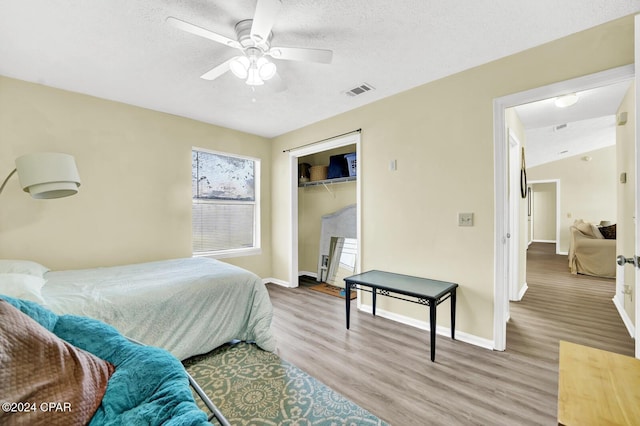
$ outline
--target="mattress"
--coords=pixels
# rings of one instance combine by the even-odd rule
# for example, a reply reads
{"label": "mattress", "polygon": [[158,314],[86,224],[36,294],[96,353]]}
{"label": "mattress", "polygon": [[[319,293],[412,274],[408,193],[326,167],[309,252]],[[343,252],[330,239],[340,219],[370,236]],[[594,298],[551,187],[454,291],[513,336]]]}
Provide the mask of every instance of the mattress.
{"label": "mattress", "polygon": [[148,345],[164,348],[180,359],[208,352],[217,347],[232,340],[252,341],[266,351],[274,351],[277,344],[270,328],[273,310],[266,288],[259,277],[244,269],[209,258],[185,258],[120,266],[77,270],[49,271],[44,276],[46,283],[42,289],[42,296],[47,307],[57,314],[70,314],[86,316],[106,322],[128,337]]}

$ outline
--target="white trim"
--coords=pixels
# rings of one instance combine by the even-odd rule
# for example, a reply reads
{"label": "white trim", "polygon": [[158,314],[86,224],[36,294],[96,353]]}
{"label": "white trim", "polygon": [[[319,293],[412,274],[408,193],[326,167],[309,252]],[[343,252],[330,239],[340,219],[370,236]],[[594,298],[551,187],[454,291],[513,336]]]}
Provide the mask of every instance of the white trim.
{"label": "white trim", "polygon": [[565,93],[586,90],[630,80],[634,77],[634,65],[632,64],[584,76],[493,99],[494,127],[494,227],[495,231],[494,240],[494,310],[493,345],[495,350],[506,350],[506,314],[508,310],[508,279],[506,275],[508,256],[508,251],[504,241],[507,231],[506,217],[509,213],[509,207],[507,195],[507,163],[507,148],[508,144],[505,120],[505,109],[530,102],[551,98]]}
{"label": "white trim", "polygon": [[508,227],[509,204],[508,199],[508,177],[507,162],[508,154],[507,149],[505,111],[507,98],[494,99],[493,105],[494,113],[494,213],[494,316],[493,339],[493,349],[503,351],[506,347],[506,323],[508,316],[508,255],[509,251],[506,242]]}
{"label": "white trim", "polygon": [[263,278],[262,280],[263,284],[274,283],[272,284],[278,285],[284,287],[291,288],[293,287],[288,284],[290,283],[283,280],[282,280],[274,278]]}
{"label": "white trim", "polygon": [[[419,320],[392,312],[377,308],[376,309],[376,316],[378,316],[407,325],[423,330],[430,331],[430,326],[428,321]],[[467,333],[456,331],[455,333],[456,341],[460,341],[491,350],[493,349],[493,341],[486,339]],[[451,329],[448,327],[436,326],[436,333],[444,336],[450,338],[451,334]],[[358,308],[360,311],[372,314],[372,305],[361,305],[363,306]]]}
{"label": "white trim", "polygon": [[[255,167],[254,172],[255,181],[254,196],[255,199],[251,202],[247,202],[230,200],[221,200],[216,204],[254,204],[254,210],[253,247],[243,248],[228,249],[213,251],[192,252],[192,257],[209,257],[218,259],[262,254],[261,245],[261,232],[262,206],[261,201],[262,173],[261,158],[203,148],[192,146],[192,150],[223,156],[243,159],[253,161]],[[193,251],[193,240],[191,245]]]}
{"label": "white trim", "polygon": [[[520,227],[521,217],[520,206],[521,194],[519,186],[514,183],[520,181],[520,170],[522,159],[522,144],[513,130],[508,128],[509,152],[509,171],[510,177],[509,181],[513,183],[509,189],[509,196],[511,200],[518,200],[519,201],[510,203],[509,216],[509,227],[508,231],[510,235],[507,240],[509,247],[509,256],[513,259],[520,259]],[[516,301],[519,288],[520,268],[520,261],[508,263],[509,278],[510,286],[508,293],[510,300]],[[509,307],[507,307],[507,316],[510,316],[509,312]]]}
{"label": "white trim", "polygon": [[546,243],[556,243],[556,240],[544,240],[536,239],[534,240],[533,241],[533,242]]}
{"label": "white trim", "polygon": [[567,255],[569,253],[560,252],[560,242],[561,224],[562,220],[561,215],[561,179],[544,179],[542,180],[537,180],[529,182],[528,181],[528,185],[542,184],[547,183],[555,183],[556,188],[556,232],[555,241],[548,240],[534,240],[540,242],[548,242],[556,244],[556,254],[563,254]]}
{"label": "white trim", "polygon": [[[291,209],[289,213],[291,226],[290,262],[289,279],[292,284],[291,287],[297,287],[299,274],[298,267],[298,163],[298,157],[304,156],[349,145],[356,145],[356,152],[358,157],[358,161],[356,187],[356,213],[357,229],[358,251],[356,259],[356,272],[361,271],[361,248],[362,244],[361,235],[361,191],[362,181],[361,176],[362,164],[360,143],[362,135],[358,132],[341,137],[295,149],[289,150],[290,172],[290,205]],[[360,303],[360,299],[358,296],[358,307]]]}
{"label": "white trim", "polygon": [[317,279],[317,271],[313,272],[309,271],[299,271],[298,276],[303,276],[303,275],[312,277],[316,279]]}
{"label": "white trim", "polygon": [[614,303],[618,303],[622,306],[624,306],[624,301],[625,293],[624,295],[625,273],[625,265],[618,265],[616,262],[616,279],[615,277],[616,288],[614,296]]}
{"label": "white trim", "polygon": [[528,289],[528,284],[525,282],[523,286],[521,287],[519,292],[518,295],[518,300],[521,301]]}
{"label": "white trim", "polygon": [[[640,72],[634,76],[635,86],[634,101],[635,121],[636,128],[634,139],[635,156],[634,161],[635,180],[634,233],[634,253],[631,254],[635,257],[640,254],[640,225],[637,220],[640,210],[640,176],[638,172],[640,169],[640,133],[637,128],[640,124]],[[634,18],[634,64],[640,65],[640,15],[636,14]],[[640,315],[640,269],[635,268],[634,291],[634,316],[636,323]],[[640,327],[636,327],[634,331],[635,347],[635,357],[640,359]]]}
{"label": "white trim", "polygon": [[622,304],[616,295],[612,300],[627,330],[633,339],[635,335],[635,328],[633,323],[629,316],[624,308],[623,303]]}

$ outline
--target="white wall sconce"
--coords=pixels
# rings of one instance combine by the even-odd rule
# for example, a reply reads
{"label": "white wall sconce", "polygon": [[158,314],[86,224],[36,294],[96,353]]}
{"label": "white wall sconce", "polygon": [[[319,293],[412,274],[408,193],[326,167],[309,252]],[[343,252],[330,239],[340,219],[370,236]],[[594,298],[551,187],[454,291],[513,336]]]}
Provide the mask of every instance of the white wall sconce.
{"label": "white wall sconce", "polygon": [[21,187],[35,199],[49,199],[65,197],[76,194],[81,183],[75,161],[73,156],[61,153],[50,153],[44,152],[28,154],[18,157],[15,161],[16,167],[5,179],[0,187],[0,195],[12,175],[17,173]]}

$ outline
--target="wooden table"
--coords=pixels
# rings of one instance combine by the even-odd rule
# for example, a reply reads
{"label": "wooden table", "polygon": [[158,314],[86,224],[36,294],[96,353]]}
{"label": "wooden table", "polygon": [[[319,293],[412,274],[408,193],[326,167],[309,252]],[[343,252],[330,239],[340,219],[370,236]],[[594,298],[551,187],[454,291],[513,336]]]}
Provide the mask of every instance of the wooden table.
{"label": "wooden table", "polygon": [[558,404],[558,423],[565,426],[614,425],[640,425],[640,360],[635,358],[567,342],[560,341]]}
{"label": "wooden table", "polygon": [[[451,338],[455,339],[456,290],[458,284],[418,277],[373,270],[345,278],[346,329],[350,327],[350,300],[349,293],[350,289],[357,289],[372,293],[372,310],[374,317],[376,312],[376,295],[381,295],[424,305],[430,306],[430,333],[431,361],[433,362],[435,358],[436,324],[436,306],[449,298],[451,299]],[[391,293],[415,297],[417,300],[408,299],[396,296]],[[362,288],[367,286],[372,290],[366,290]]]}

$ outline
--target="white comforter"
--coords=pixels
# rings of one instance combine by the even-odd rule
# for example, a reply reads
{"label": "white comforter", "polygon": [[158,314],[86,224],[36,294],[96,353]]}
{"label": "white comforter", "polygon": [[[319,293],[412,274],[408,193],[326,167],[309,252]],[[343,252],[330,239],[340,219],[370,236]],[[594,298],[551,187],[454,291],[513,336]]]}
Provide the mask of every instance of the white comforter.
{"label": "white comforter", "polygon": [[103,321],[113,326],[126,336],[146,344],[164,348],[180,359],[207,352],[234,339],[254,341],[265,350],[274,352],[276,345],[270,327],[273,313],[271,303],[265,286],[257,276],[241,268],[208,258],[187,258],[122,266],[80,270],[52,271],[45,274],[46,283],[42,290],[47,306],[57,314],[74,314],[92,317]]}

